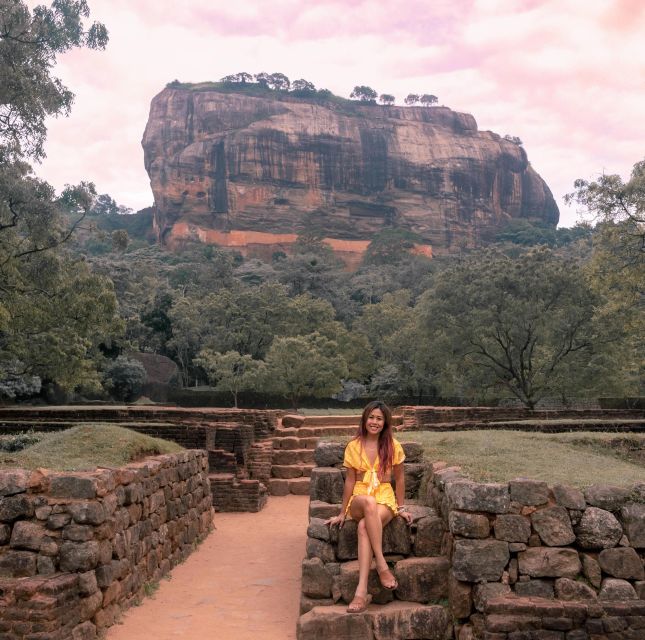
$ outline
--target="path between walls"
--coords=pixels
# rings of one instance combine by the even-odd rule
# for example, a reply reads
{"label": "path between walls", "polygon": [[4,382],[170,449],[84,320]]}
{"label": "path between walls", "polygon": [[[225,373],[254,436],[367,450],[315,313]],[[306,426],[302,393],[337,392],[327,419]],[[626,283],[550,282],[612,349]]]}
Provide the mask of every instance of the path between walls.
{"label": "path between walls", "polygon": [[305,550],[309,497],[291,495],[272,499],[260,513],[216,513],[214,519],[215,529],[190,557],[172,570],[170,580],[162,579],[154,596],[145,598],[140,606],[129,609],[123,616],[121,622],[108,629],[106,640],[173,640],[177,638],[231,640],[294,640],[299,610],[301,563]]}

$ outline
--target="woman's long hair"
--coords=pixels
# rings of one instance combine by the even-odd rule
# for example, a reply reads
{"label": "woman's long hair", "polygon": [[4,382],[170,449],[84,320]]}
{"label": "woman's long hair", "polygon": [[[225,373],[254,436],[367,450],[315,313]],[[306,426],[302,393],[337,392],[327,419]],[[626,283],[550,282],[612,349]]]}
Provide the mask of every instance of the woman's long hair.
{"label": "woman's long hair", "polygon": [[375,400],[367,404],[362,414],[358,433],[356,437],[363,444],[367,437],[367,419],[373,410],[378,409],[383,413],[384,419],[384,426],[382,430],[379,434],[378,445],[379,471],[379,477],[383,479],[393,466],[394,449],[394,445],[392,433],[392,416],[391,411],[385,403],[379,400]]}

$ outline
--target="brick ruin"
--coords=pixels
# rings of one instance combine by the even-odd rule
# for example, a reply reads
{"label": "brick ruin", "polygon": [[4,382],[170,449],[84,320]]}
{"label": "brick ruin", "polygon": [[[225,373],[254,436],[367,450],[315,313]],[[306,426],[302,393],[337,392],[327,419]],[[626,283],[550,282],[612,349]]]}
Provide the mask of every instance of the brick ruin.
{"label": "brick ruin", "polygon": [[630,487],[591,486],[583,492],[570,487],[523,479],[502,483],[475,483],[462,476],[459,469],[442,463],[422,464],[413,443],[406,443],[406,492],[410,497],[413,525],[409,530],[398,517],[384,529],[384,550],[400,585],[393,594],[380,586],[375,569],[370,573],[369,590],[373,602],[364,614],[347,615],[345,611],[358,581],[356,524],[349,520],[340,531],[330,530],[323,520],[339,512],[343,486],[342,461],[343,445],[323,442],[314,453],[319,466],[312,471],[306,559],[302,562],[302,597],[297,639],[348,638],[371,640],[445,639],[476,640],[598,640],[602,638],[635,640],[645,638],[645,483]]}
{"label": "brick ruin", "polygon": [[17,469],[0,471],[0,637],[15,640],[91,640],[117,620],[122,610],[139,601],[149,583],[154,583],[194,551],[197,543],[205,538],[212,528],[212,508],[207,455],[202,451],[188,450],[175,454],[157,456],[116,469],[104,469],[89,473],[52,473]]}

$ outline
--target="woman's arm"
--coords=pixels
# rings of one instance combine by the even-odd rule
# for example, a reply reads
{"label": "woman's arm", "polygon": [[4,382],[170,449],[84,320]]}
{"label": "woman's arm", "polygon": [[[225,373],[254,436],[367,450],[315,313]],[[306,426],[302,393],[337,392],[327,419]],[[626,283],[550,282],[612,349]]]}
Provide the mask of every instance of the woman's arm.
{"label": "woman's arm", "polygon": [[346,512],[347,506],[352,495],[356,479],[356,470],[352,468],[347,468],[345,477],[342,501],[341,510],[339,515],[328,519],[325,523],[333,525],[338,524],[342,526],[346,517]]}
{"label": "woman's arm", "polygon": [[[405,501],[405,476],[403,463],[393,466],[393,473],[395,481],[395,494],[397,505],[400,509],[404,507]],[[405,519],[408,524],[411,524],[412,520],[411,514],[403,510],[398,513]]]}

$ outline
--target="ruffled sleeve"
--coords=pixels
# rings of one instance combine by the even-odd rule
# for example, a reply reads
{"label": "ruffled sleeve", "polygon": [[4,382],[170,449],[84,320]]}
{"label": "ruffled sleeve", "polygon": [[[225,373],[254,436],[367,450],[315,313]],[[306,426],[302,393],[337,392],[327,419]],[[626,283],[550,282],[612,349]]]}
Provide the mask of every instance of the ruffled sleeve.
{"label": "ruffled sleeve", "polygon": [[397,465],[403,463],[405,459],[405,454],[403,448],[399,442],[395,438],[394,441],[393,465]]}
{"label": "ruffled sleeve", "polygon": [[351,468],[359,470],[361,469],[361,459],[360,455],[359,444],[357,440],[352,440],[347,444],[344,455],[343,466],[347,468]]}

